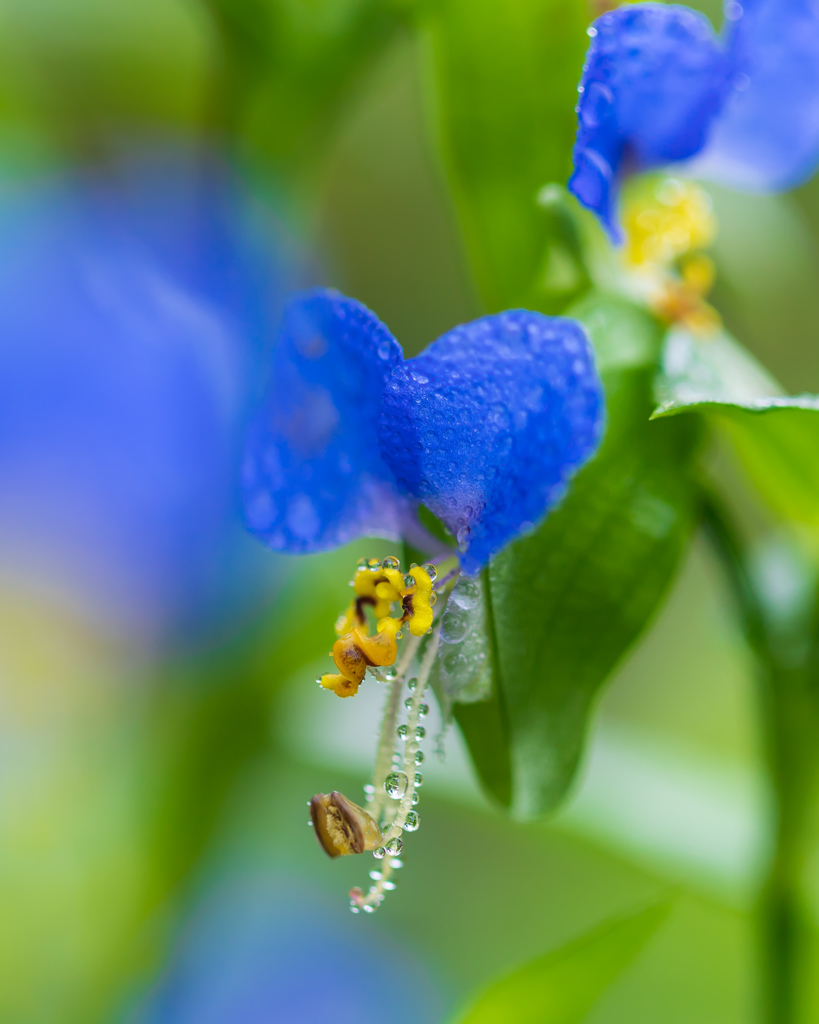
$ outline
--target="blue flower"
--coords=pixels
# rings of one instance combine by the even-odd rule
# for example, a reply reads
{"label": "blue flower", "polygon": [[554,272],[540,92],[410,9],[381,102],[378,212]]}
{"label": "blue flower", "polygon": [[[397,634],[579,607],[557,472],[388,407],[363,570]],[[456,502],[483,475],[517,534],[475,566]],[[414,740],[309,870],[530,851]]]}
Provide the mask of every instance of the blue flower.
{"label": "blue flower", "polygon": [[381,931],[375,923],[363,930],[352,916],[336,908],[318,889],[294,875],[261,875],[245,871],[241,880],[231,876],[208,889],[187,918],[176,950],[156,984],[127,1017],[129,1024],[322,1024],[353,1024],[386,1016],[394,1024],[442,1020],[443,1001],[433,976],[396,929]]}
{"label": "blue flower", "polygon": [[405,361],[399,343],[367,307],[332,290],[318,289],[296,296],[286,308],[265,400],[250,430],[244,469],[246,521],[250,529],[273,549],[298,553],[320,551],[368,534],[397,539],[417,528],[416,513],[421,502],[451,530],[461,546],[463,571],[475,573],[503,546],[539,521],[562,497],[570,477],[595,451],[602,433],[603,396],[584,328],[575,321],[519,310],[488,316],[449,331],[417,357]]}
{"label": "blue flower", "polygon": [[622,7],[597,19],[589,31],[592,38],[581,82],[573,173],[569,186],[581,202],[595,212],[615,242],[621,239],[616,210],[618,185],[626,174],[686,162],[686,171],[732,187],[754,191],[772,191],[791,187],[812,175],[819,163],[819,11],[810,0],[746,0],[743,7],[735,0],[726,5],[726,26],[719,40],[705,17],[685,7],[648,3]]}
{"label": "blue flower", "polygon": [[242,432],[261,336],[269,330],[253,278],[256,260],[238,232],[238,194],[225,176],[214,173],[205,183],[200,165],[171,162],[129,164],[116,180],[101,181],[77,174],[22,187],[7,183],[0,209],[0,464],[4,496],[0,513],[0,566],[36,586],[44,578],[105,626],[153,642],[202,623],[202,616],[221,609],[221,596],[232,583],[247,591],[238,490]]}

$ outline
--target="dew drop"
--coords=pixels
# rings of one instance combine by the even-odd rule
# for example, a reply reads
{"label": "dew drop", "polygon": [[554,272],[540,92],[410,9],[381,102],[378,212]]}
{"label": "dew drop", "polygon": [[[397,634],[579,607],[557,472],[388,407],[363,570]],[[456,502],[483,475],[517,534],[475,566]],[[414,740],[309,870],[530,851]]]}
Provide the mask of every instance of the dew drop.
{"label": "dew drop", "polygon": [[592,38],[597,37],[598,31],[594,26],[589,26],[586,31],[588,36]]}
{"label": "dew drop", "polygon": [[369,903],[365,903],[361,909],[366,913],[371,914],[375,912],[376,907]]}
{"label": "dew drop", "polygon": [[[392,856],[397,856],[402,852],[403,846],[402,840],[396,837],[392,839],[387,843],[385,848],[388,854]],[[395,865],[393,861],[393,868]]]}
{"label": "dew drop", "polygon": [[376,573],[380,571],[382,567],[380,561],[376,559],[372,559],[368,561],[368,567],[370,571]]}
{"label": "dew drop", "polygon": [[418,714],[419,718],[423,718],[428,714],[429,710],[429,706],[425,703],[421,703],[418,708]]}
{"label": "dew drop", "polygon": [[382,860],[384,857],[386,852],[384,847],[379,847],[373,850],[373,856],[378,860]]}
{"label": "dew drop", "polygon": [[408,685],[409,692],[413,692],[416,690],[418,682],[417,678],[413,678],[409,680]]}
{"label": "dew drop", "polygon": [[410,574],[404,575],[403,583],[404,587],[408,589],[412,588],[416,586],[416,579]]}
{"label": "dew drop", "polygon": [[423,752],[419,750],[415,754],[414,758],[414,762],[418,767],[423,763],[425,758]]}
{"label": "dew drop", "polygon": [[420,819],[418,813],[414,811],[409,811],[402,826],[405,831],[412,832],[418,830],[420,823]]}
{"label": "dew drop", "polygon": [[420,788],[423,784],[423,776],[420,772],[416,772],[414,776],[414,788]]}
{"label": "dew drop", "polygon": [[400,739],[406,740],[408,731],[407,727],[404,723],[397,728],[397,734]]}
{"label": "dew drop", "polygon": [[403,861],[397,858],[391,860],[391,866],[393,870],[398,870],[403,867]]}
{"label": "dew drop", "polygon": [[400,565],[399,559],[393,556],[389,556],[383,560],[382,564],[384,569],[398,569]]}
{"label": "dew drop", "polygon": [[413,698],[407,698],[404,703],[404,705],[407,710],[411,710],[413,705]]}
{"label": "dew drop", "polygon": [[415,730],[415,735],[418,740],[420,740],[424,738],[426,734],[426,729],[422,726],[418,725]]}
{"label": "dew drop", "polygon": [[418,803],[420,798],[418,793],[414,791],[412,798],[412,806],[416,806]]}
{"label": "dew drop", "polygon": [[434,582],[437,578],[437,569],[433,564],[427,563],[422,566],[422,567],[426,572],[429,577],[430,581]]}
{"label": "dew drop", "polygon": [[369,877],[374,881],[380,881],[382,878],[382,872],[376,869],[374,869],[369,872]]}
{"label": "dew drop", "polygon": [[350,904],[350,909],[351,913],[355,914],[359,914],[361,909],[358,905],[351,901]]}
{"label": "dew drop", "polygon": [[394,891],[397,887],[397,881],[387,880],[382,883],[382,889],[389,891]]}
{"label": "dew drop", "polygon": [[373,796],[375,792],[375,787],[371,784],[364,784],[363,789],[364,793],[369,797]]}
{"label": "dew drop", "polygon": [[409,781],[407,775],[403,772],[392,772],[386,779],[384,785],[385,790],[388,796],[393,799],[401,799],[404,795],[407,789]]}
{"label": "dew drop", "polygon": [[388,669],[384,674],[385,679],[388,681],[394,681],[398,675],[397,671],[394,667]]}

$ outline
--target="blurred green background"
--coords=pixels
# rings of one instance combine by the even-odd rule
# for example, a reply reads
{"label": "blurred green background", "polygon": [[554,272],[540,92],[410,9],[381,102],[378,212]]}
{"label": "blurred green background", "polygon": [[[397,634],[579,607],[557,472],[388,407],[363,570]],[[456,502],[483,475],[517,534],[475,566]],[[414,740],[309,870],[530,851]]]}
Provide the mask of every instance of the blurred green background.
{"label": "blurred green background", "polygon": [[[448,734],[446,763],[431,765],[421,804],[422,828],[408,843],[399,889],[373,919],[347,915],[345,892],[363,880],[364,865],[327,861],[306,826],[305,802],[314,792],[340,788],[355,800],[368,776],[379,693],[342,705],[314,686],[355,559],[385,551],[378,543],[296,561],[251,549],[272,594],[232,638],[198,652],[175,651],[157,659],[79,610],[71,595],[0,567],[0,1020],[14,1023],[196,1020],[185,1001],[159,1006],[154,995],[182,971],[191,990],[197,971],[179,968],[202,907],[233,886],[259,878],[262,895],[250,898],[286,937],[325,918],[335,930],[338,958],[351,983],[376,990],[388,1020],[407,999],[418,1020],[442,1021],[489,977],[567,940],[615,914],[670,895],[672,914],[651,944],[587,1018],[594,1024],[730,1024],[748,1020],[757,994],[752,909],[763,849],[765,795],[754,715],[754,680],[720,574],[705,546],[695,542],[659,618],[607,687],[594,720],[584,772],[567,807],[550,823],[512,823],[482,798],[455,732]],[[4,0],[0,5],[0,164],[16,183],[72,165],[103,164],[121,144],[155,145],[232,136],[246,176],[322,269],[320,277],[375,309],[410,353],[480,310],[441,166],[429,133],[421,47],[400,6],[382,5],[399,27],[351,35],[346,61],[325,58],[321,46],[349,29],[349,4],[196,4],[191,0]],[[794,392],[819,390],[818,183],[790,195],[752,198],[711,189],[719,224],[716,303],[731,330]],[[264,1012],[213,1009],[211,1020],[310,1020],[272,999]],[[387,949],[399,981],[392,988],[354,952],[360,942]],[[259,83],[275,46],[295,54],[304,40],[305,65]],[[256,64],[235,40],[265,17],[270,24]],[[325,954],[305,957],[300,976],[308,990],[327,966]],[[235,121],[243,89],[254,97]]]}

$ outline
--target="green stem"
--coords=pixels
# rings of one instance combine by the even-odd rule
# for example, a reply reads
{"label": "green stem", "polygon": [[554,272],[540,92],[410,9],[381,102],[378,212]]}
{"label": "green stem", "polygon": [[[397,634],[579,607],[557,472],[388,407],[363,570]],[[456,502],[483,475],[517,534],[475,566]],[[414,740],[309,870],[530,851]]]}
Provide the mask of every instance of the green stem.
{"label": "green stem", "polygon": [[810,930],[804,906],[803,884],[809,847],[809,820],[812,809],[819,731],[809,663],[795,664],[792,655],[785,660],[767,626],[765,612],[747,569],[746,548],[719,501],[707,493],[703,500],[703,519],[708,537],[724,566],[739,609],[743,630],[758,664],[760,723],[771,788],[770,824],[772,850],[759,903],[760,945],[762,991],[760,1020],[765,1024],[797,1024],[803,1022],[804,996],[806,992]]}

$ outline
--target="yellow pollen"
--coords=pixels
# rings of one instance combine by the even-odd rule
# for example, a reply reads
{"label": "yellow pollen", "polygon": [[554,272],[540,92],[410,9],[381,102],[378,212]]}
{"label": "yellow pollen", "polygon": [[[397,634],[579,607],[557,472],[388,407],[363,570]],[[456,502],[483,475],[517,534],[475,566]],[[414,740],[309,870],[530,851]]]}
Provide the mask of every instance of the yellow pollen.
{"label": "yellow pollen", "polygon": [[[413,636],[422,636],[432,627],[435,598],[433,584],[436,574],[433,566],[412,566],[409,574],[404,577],[397,558],[389,557],[382,563],[372,560],[360,563],[352,581],[355,597],[334,624],[338,638],[331,653],[338,672],[321,675],[319,683],[342,698],[355,695],[369,667],[385,667],[393,664],[397,656],[397,643],[402,628],[406,623]],[[376,622],[376,633],[372,637],[367,632],[365,612],[369,607]],[[400,617],[393,616],[393,606],[400,602]]]}

